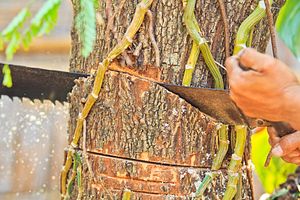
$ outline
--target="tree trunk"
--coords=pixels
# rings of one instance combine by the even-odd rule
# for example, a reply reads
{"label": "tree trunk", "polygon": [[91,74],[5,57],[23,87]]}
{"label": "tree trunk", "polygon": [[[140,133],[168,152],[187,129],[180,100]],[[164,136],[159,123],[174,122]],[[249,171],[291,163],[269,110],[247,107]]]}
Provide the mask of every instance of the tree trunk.
{"label": "tree trunk", "polygon": [[[154,33],[159,49],[160,58],[158,67],[154,48],[149,37],[149,18],[146,17],[142,26],[135,38],[133,44],[127,49],[126,53],[116,59],[105,76],[105,80],[98,99],[91,111],[87,119],[86,133],[87,137],[86,146],[88,158],[94,175],[94,181],[89,175],[85,160],[83,173],[84,181],[84,199],[120,199],[125,190],[131,190],[131,199],[187,199],[195,193],[196,187],[203,178],[205,173],[210,170],[212,160],[217,148],[216,135],[216,122],[176,95],[169,92],[153,81],[161,81],[174,84],[181,84],[183,73],[192,44],[182,20],[183,10],[181,0],[168,1],[164,0],[160,1],[154,0],[150,9],[153,14]],[[107,0],[102,2],[98,10],[97,41],[94,52],[87,60],[80,56],[80,46],[77,34],[73,27],[72,36],[72,52],[70,64],[70,71],[89,72],[97,69],[98,64],[117,43],[122,37],[131,21],[138,1],[134,0]],[[224,49],[224,28],[217,0],[198,0],[195,14],[202,30],[202,34],[209,42],[213,56],[217,62],[224,63],[225,58]],[[227,11],[230,34],[230,47],[232,52],[235,35],[240,24],[246,18],[256,5],[258,1],[250,0],[224,0]],[[83,105],[82,100],[91,90],[93,78],[78,80],[70,97],[70,115],[69,134],[70,141],[74,132],[77,116]],[[221,198],[225,190],[227,179],[226,169],[232,150],[229,150],[220,170],[220,175],[206,192],[207,199],[214,199]],[[212,77],[200,55],[193,78],[192,86],[199,87],[213,87]],[[265,18],[255,29],[253,41],[253,47],[264,53],[269,36]],[[250,167],[243,167],[243,199],[253,199],[252,180]],[[245,155],[244,166],[248,166],[249,148],[249,143]],[[78,8],[78,1],[73,1],[75,16]],[[278,8],[282,4],[283,0],[274,4]],[[81,138],[78,152],[83,150]],[[76,199],[76,191],[72,197]],[[226,74],[222,71],[225,79]]]}

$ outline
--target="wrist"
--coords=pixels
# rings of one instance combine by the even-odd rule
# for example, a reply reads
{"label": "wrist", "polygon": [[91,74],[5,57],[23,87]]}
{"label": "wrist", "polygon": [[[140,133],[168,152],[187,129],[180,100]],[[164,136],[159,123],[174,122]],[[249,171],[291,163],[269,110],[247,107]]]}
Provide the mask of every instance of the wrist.
{"label": "wrist", "polygon": [[289,123],[293,126],[294,129],[299,130],[300,130],[300,84],[298,84],[287,87],[285,90],[283,101],[282,114],[283,121],[285,121]]}

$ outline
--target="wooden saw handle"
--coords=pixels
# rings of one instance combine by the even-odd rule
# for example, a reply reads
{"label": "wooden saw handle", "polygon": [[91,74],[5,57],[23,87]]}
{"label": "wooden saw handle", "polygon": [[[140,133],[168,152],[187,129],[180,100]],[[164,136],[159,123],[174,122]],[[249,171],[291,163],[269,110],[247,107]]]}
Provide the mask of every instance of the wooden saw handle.
{"label": "wooden saw handle", "polygon": [[286,135],[291,134],[297,131],[297,130],[294,129],[289,123],[283,122],[269,122],[270,124],[270,126],[274,127],[274,128],[276,131],[278,137],[282,137]]}
{"label": "wooden saw handle", "polygon": [[[269,122],[269,125],[273,127],[276,131],[276,135],[279,137],[281,137],[285,136],[289,134],[291,134],[297,131],[297,130],[294,129],[289,123],[283,122]],[[272,157],[272,149],[271,149],[266,159],[264,166],[267,167],[269,164]]]}

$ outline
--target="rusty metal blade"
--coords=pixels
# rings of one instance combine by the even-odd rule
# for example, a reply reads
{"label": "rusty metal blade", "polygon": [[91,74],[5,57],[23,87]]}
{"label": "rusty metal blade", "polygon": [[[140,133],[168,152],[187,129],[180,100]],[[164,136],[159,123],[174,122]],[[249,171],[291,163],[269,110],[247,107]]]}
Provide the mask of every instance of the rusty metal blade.
{"label": "rusty metal blade", "polygon": [[249,118],[245,118],[230,98],[228,91],[224,90],[220,90],[204,88],[200,88],[180,86],[176,85],[164,84],[159,84],[164,87],[170,91],[178,95],[185,100],[195,107],[196,107],[202,112],[223,123],[235,125],[248,123]]}
{"label": "rusty metal blade", "polygon": [[[73,73],[51,70],[41,69],[9,64],[10,69],[13,80],[13,88],[6,88],[0,84],[0,95],[6,95],[10,97],[10,98],[17,97],[21,98],[25,97],[31,99],[31,100],[38,99],[42,101],[47,99],[53,102],[58,101],[62,103],[67,101],[67,95],[72,89],[74,85],[74,80],[80,77],[87,77],[87,74]],[[1,71],[4,65],[3,63],[0,63],[0,67]],[[0,78],[2,83],[3,76],[1,72]]]}
{"label": "rusty metal blade", "polygon": [[[38,99],[42,101],[47,99],[53,102],[58,101],[62,103],[67,101],[67,95],[72,89],[74,85],[74,80],[80,77],[87,77],[89,74],[83,74],[66,72],[36,68],[27,67],[16,65],[9,65],[13,79],[13,87],[11,88],[0,86],[0,95],[6,95],[12,98],[15,97],[23,98],[25,97],[31,99],[31,100]],[[171,92],[177,94],[202,112],[223,123],[230,124],[247,124],[248,121],[238,109],[229,97],[228,91],[211,89],[189,87],[157,83],[159,84]],[[0,68],[2,68],[4,64],[0,64]]]}

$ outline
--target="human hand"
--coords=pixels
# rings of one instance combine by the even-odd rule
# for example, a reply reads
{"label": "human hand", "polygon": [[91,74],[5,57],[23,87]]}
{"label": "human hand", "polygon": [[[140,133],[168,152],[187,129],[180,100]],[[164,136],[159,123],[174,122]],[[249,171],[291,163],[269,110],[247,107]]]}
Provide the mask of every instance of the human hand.
{"label": "human hand", "polygon": [[275,156],[280,157],[284,160],[289,163],[293,163],[297,165],[300,165],[300,131],[296,131],[295,133],[287,135],[281,138],[277,137],[276,134],[275,130],[272,128],[268,128],[269,138],[269,142],[272,147],[272,155]]}
{"label": "human hand", "polygon": [[[246,48],[241,53],[239,57],[234,56],[227,59],[225,64],[226,66],[229,79],[230,91],[231,97],[236,104],[247,116],[255,118],[260,118],[272,121],[285,121],[291,123],[295,129],[299,129],[298,122],[293,123],[290,121],[294,120],[295,116],[299,116],[299,109],[295,109],[295,105],[291,105],[294,96],[296,91],[300,91],[300,84],[293,72],[282,62],[268,55],[262,54],[251,48]],[[240,64],[244,67],[251,69],[249,70],[244,70],[240,68]],[[297,108],[300,108],[300,102],[297,103],[299,104]]]}

